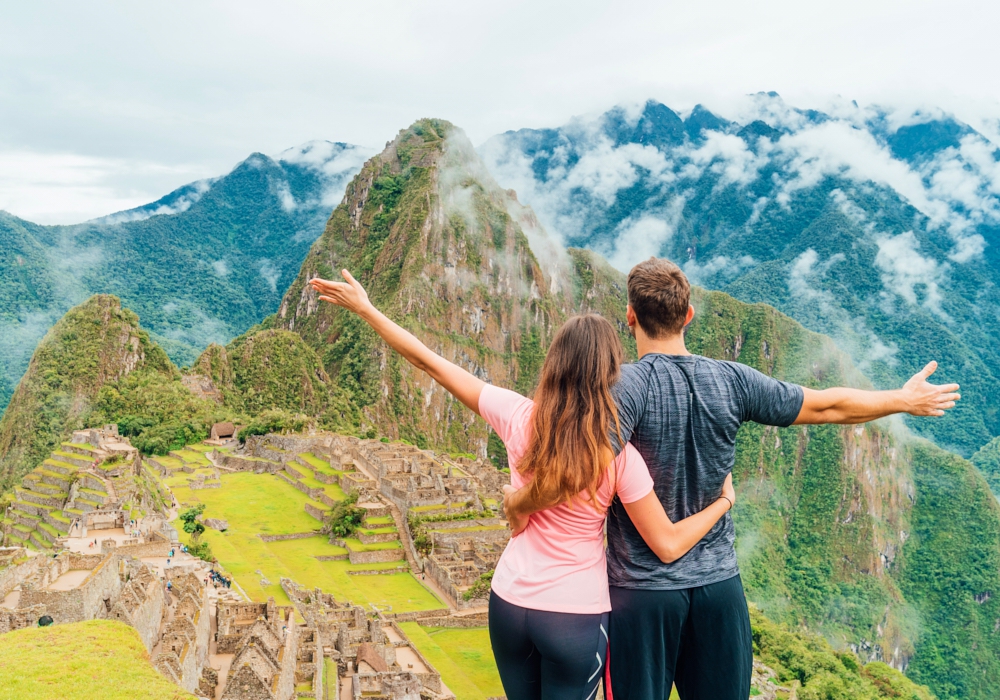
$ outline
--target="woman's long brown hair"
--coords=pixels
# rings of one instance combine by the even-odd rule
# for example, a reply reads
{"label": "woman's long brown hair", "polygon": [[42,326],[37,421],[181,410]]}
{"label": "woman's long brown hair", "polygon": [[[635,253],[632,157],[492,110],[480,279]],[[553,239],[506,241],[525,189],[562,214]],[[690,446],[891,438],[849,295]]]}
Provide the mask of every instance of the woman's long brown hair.
{"label": "woman's long brown hair", "polygon": [[624,353],[619,337],[610,322],[596,313],[571,317],[558,331],[547,353],[535,395],[531,437],[518,469],[531,479],[532,501],[549,506],[568,501],[581,493],[587,493],[594,507],[600,509],[596,494],[614,453],[610,438],[611,429],[619,430],[617,410],[611,390],[619,376]]}

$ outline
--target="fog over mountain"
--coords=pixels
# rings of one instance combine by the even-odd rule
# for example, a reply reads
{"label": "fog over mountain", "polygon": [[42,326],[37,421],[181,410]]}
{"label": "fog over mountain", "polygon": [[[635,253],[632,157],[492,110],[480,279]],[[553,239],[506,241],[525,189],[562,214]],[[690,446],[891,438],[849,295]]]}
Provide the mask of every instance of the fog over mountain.
{"label": "fog over mountain", "polygon": [[340,202],[345,186],[371,154],[367,149],[341,143],[312,141],[270,157],[255,152],[223,176],[189,184],[147,205],[72,226],[40,226],[0,211],[0,406],[5,406],[38,341],[68,309],[95,293],[113,293],[141,316],[155,338],[179,365],[189,364],[209,342],[226,342],[273,312],[313,241],[319,236],[331,210]]}
{"label": "fog over mountain", "polygon": [[893,386],[932,358],[941,361],[940,379],[961,381],[965,400],[948,419],[928,423],[928,435],[966,455],[1000,432],[1000,417],[991,398],[999,389],[1000,293],[997,242],[1000,231],[1000,153],[996,132],[982,133],[938,110],[904,111],[839,102],[826,112],[796,109],[774,93],[752,95],[724,117],[699,106],[682,115],[653,100],[636,107],[616,107],[593,119],[577,119],[559,128],[519,130],[493,137],[478,149],[497,180],[534,209],[543,225],[566,244],[598,250],[622,271],[652,254],[677,259],[695,283],[728,292],[745,301],[771,303],[811,328],[834,336],[881,386]]}

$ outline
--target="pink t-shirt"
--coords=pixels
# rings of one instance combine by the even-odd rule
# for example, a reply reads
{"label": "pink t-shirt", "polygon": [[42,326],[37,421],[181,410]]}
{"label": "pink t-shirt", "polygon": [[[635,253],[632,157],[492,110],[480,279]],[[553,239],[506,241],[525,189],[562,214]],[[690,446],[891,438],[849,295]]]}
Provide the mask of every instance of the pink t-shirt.
{"label": "pink t-shirt", "polygon": [[[597,511],[584,493],[572,502],[533,514],[525,531],[509,542],[498,563],[492,581],[492,590],[505,601],[526,608],[546,611],[584,614],[603,613],[611,610],[606,567],[603,527],[607,507],[616,492],[624,504],[644,498],[654,487],[644,460],[630,444],[613,462],[615,475],[613,487],[607,475],[596,493],[603,510]],[[511,485],[518,489],[528,481],[516,469],[530,438],[533,401],[511,391],[488,385],[483,389],[479,402],[480,413],[506,445],[511,472]]]}

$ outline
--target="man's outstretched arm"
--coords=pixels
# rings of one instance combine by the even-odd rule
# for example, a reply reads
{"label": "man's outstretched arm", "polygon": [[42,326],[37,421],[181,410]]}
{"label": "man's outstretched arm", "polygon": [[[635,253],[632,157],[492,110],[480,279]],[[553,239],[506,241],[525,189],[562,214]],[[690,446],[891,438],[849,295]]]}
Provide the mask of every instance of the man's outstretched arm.
{"label": "man's outstretched arm", "polygon": [[894,414],[905,413],[917,416],[941,416],[960,399],[959,384],[933,385],[926,380],[937,368],[937,362],[931,362],[907,381],[901,389],[885,391],[873,391],[845,388],[834,388],[822,390],[804,389],[803,405],[794,424],[853,424],[867,422]]}

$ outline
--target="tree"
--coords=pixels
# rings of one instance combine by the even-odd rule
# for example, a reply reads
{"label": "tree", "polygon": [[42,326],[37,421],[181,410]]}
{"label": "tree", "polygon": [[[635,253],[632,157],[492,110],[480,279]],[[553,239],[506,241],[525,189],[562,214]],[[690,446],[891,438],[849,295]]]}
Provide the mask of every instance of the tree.
{"label": "tree", "polygon": [[196,519],[204,512],[205,504],[200,504],[196,507],[191,508],[178,515],[183,524],[183,530],[187,533],[191,534],[193,540],[197,540],[205,530],[204,525]]}

